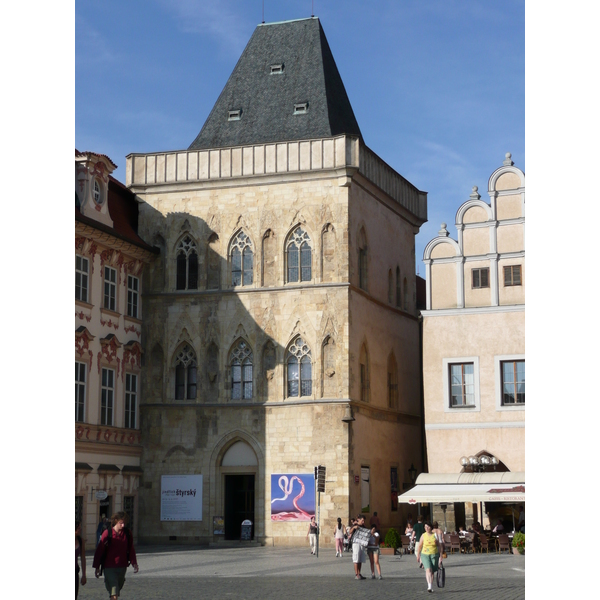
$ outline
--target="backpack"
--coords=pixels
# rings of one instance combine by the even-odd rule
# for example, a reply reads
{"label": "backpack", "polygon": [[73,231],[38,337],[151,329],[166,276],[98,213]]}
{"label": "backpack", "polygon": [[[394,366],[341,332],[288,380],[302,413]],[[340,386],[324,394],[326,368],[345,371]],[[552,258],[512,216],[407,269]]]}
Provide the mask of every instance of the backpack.
{"label": "backpack", "polygon": [[[100,562],[100,575],[102,575],[104,568],[104,563],[108,549],[112,540],[113,530],[112,526],[109,526],[107,529],[108,534],[104,543],[104,548],[102,558]],[[123,530],[125,534],[127,541],[127,566],[131,565],[130,564],[130,549],[132,545],[132,541],[131,532],[128,527],[124,527]]]}

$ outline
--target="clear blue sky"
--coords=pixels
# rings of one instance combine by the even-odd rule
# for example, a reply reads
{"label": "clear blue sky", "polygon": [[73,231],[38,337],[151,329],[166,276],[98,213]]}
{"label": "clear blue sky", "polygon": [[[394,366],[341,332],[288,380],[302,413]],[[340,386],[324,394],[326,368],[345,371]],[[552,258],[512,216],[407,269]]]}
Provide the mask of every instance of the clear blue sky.
{"label": "clear blue sky", "polygon": [[[505,153],[511,151],[516,165],[525,170],[525,9],[523,0],[488,1],[475,0],[314,0],[314,14],[320,18],[367,145],[408,180],[428,194],[428,220],[416,239],[416,263],[423,277],[423,247],[437,234],[441,222],[448,223],[451,236],[456,238],[455,213],[475,184],[486,201],[488,176],[501,164]],[[128,153],[184,149],[195,139],[256,26],[262,21],[262,0],[143,0],[88,2],[75,2],[75,148],[107,154],[119,167],[114,174],[118,180],[125,181],[125,157]],[[311,17],[311,0],[264,0],[265,22]]]}

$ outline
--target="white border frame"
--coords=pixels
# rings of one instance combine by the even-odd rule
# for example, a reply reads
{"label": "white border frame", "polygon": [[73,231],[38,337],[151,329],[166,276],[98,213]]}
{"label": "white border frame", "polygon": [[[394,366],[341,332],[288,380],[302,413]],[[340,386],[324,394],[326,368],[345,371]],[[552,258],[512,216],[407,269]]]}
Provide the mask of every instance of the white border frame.
{"label": "white border frame", "polygon": [[506,411],[525,411],[525,404],[505,405],[502,404],[502,394],[501,383],[502,381],[500,364],[504,361],[514,361],[521,360],[525,361],[525,354],[511,354],[509,355],[495,355],[494,358],[495,388],[496,404],[496,410],[501,412]]}
{"label": "white border frame", "polygon": [[[444,413],[458,413],[462,411],[469,412],[480,412],[481,408],[479,372],[479,356],[472,356],[470,357],[459,357],[445,358],[442,360],[443,366],[443,387],[444,409]],[[453,407],[450,406],[450,391],[449,364],[473,363],[474,369],[474,386],[475,406]]]}

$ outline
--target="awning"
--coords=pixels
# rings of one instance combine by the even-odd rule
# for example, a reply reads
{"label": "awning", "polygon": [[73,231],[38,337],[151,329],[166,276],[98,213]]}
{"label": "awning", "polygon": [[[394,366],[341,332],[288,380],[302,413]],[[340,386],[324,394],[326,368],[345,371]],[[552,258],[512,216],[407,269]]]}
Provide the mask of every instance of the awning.
{"label": "awning", "polygon": [[474,502],[525,502],[525,472],[513,472],[491,473],[476,473],[442,474],[423,473],[417,478],[415,487],[397,497],[399,502],[413,504],[424,502],[431,503]]}

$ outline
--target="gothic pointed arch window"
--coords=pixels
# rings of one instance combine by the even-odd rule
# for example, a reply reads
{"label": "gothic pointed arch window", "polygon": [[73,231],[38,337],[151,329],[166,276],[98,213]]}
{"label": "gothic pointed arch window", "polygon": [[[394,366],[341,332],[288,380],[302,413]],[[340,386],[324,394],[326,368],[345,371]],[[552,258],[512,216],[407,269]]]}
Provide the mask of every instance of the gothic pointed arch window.
{"label": "gothic pointed arch window", "polygon": [[196,243],[190,235],[187,235],[182,238],[177,247],[176,290],[185,290],[198,289],[198,257]]}
{"label": "gothic pointed arch window", "polygon": [[300,397],[312,395],[312,361],[311,350],[302,337],[298,336],[294,340],[290,345],[286,354],[287,397]]}
{"label": "gothic pointed arch window", "polygon": [[388,302],[389,304],[393,304],[393,276],[391,268],[388,273]]}
{"label": "gothic pointed arch window", "polygon": [[368,351],[366,346],[363,342],[360,353],[360,401],[369,402],[370,394],[370,384],[369,361]]}
{"label": "gothic pointed arch window", "polygon": [[287,283],[310,281],[312,277],[312,243],[307,233],[298,225],[289,236],[286,245]]}
{"label": "gothic pointed arch window", "polygon": [[408,311],[409,305],[409,291],[407,282],[407,278],[405,277],[403,281],[404,297],[403,303],[403,307],[405,311]]}
{"label": "gothic pointed arch window", "polygon": [[230,355],[231,383],[231,400],[248,400],[252,399],[253,393],[253,354],[251,348],[245,340],[241,339],[234,346]]}
{"label": "gothic pointed arch window", "polygon": [[401,308],[401,280],[400,269],[401,268],[397,267],[396,272],[396,307]]}
{"label": "gothic pointed arch window", "polygon": [[231,281],[232,287],[241,286],[247,286],[253,284],[253,257],[254,259],[252,244],[249,237],[243,231],[239,231],[233,239],[230,246]]}
{"label": "gothic pointed arch window", "polygon": [[197,365],[196,354],[190,345],[186,344],[176,353],[175,360],[175,400],[196,399],[197,393]]}

